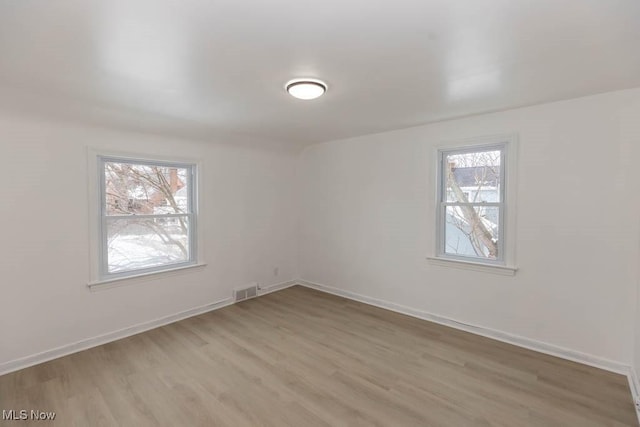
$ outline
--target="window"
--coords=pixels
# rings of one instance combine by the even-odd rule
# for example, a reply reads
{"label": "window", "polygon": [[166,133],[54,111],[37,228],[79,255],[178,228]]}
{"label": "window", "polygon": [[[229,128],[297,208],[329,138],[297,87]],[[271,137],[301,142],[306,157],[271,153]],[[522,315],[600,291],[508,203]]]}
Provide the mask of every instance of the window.
{"label": "window", "polygon": [[195,165],[189,164],[97,156],[100,182],[100,225],[99,280],[107,280],[188,266],[196,263],[195,231],[196,227]]}
{"label": "window", "polygon": [[506,174],[508,143],[502,142],[496,144],[475,146],[457,149],[443,149],[438,151],[438,167],[437,258],[465,261],[488,264],[506,265],[505,244]]}

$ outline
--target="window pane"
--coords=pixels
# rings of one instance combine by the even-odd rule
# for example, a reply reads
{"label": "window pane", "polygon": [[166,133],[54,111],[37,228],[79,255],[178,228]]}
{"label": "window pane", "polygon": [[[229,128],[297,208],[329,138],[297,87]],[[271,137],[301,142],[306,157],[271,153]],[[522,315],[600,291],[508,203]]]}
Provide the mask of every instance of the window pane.
{"label": "window pane", "polygon": [[498,259],[499,206],[447,206],[445,212],[445,254],[485,259]]}
{"label": "window pane", "polygon": [[500,202],[501,150],[493,150],[459,154],[448,154],[444,156],[444,174],[446,197],[446,201],[451,202],[477,203],[484,202]]}
{"label": "window pane", "polygon": [[185,213],[189,212],[189,205],[188,201],[189,191],[189,168],[184,168],[113,162],[104,162],[105,184],[105,203],[107,215],[150,214]]}
{"label": "window pane", "polygon": [[166,218],[147,218],[107,219],[107,273],[116,273],[126,271],[157,267],[190,261],[188,238],[189,221],[187,216]]}

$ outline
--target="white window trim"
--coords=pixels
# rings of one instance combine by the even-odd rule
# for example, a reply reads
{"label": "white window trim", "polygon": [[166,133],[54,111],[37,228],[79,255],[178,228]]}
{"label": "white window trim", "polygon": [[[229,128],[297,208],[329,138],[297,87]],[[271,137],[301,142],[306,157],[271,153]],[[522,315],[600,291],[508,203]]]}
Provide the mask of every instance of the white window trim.
{"label": "white window trim", "polygon": [[184,265],[179,267],[169,268],[151,272],[136,274],[120,277],[94,281],[95,282],[88,282],[87,286],[91,289],[106,289],[114,287],[118,287],[124,285],[152,280],[157,277],[166,277],[183,272],[182,271],[202,268],[208,265],[205,263],[195,263],[197,264]]}
{"label": "white window trim", "polygon": [[[160,276],[168,274],[174,274],[183,270],[206,266],[204,259],[204,249],[203,228],[200,219],[203,214],[199,197],[203,173],[201,164],[198,160],[176,156],[151,156],[143,154],[105,150],[88,147],[88,189],[89,209],[90,279],[86,285],[91,288],[106,287],[116,282],[127,282],[136,283],[148,276]],[[192,191],[191,200],[193,205],[189,216],[194,228],[190,237],[190,252],[194,256],[187,262],[177,263],[159,267],[112,274],[103,274],[105,259],[103,246],[104,238],[104,231],[102,209],[103,204],[102,199],[104,181],[101,167],[104,161],[125,161],[133,163],[184,166],[192,167],[192,175],[191,179]]]}
{"label": "white window trim", "polygon": [[[516,134],[506,134],[474,138],[462,141],[449,142],[436,147],[433,151],[434,181],[431,187],[434,194],[433,201],[434,210],[433,227],[433,248],[426,258],[429,263],[434,265],[479,271],[505,275],[514,275],[517,270],[515,262],[516,222],[515,211],[517,187],[516,170],[518,138]],[[499,147],[503,150],[503,173],[504,181],[501,187],[502,203],[487,203],[487,206],[500,206],[500,227],[499,252],[503,256],[497,260],[488,260],[445,254],[443,250],[444,230],[441,226],[443,205],[441,199],[443,189],[442,172],[443,153],[455,152],[460,153],[486,149],[493,147]]]}

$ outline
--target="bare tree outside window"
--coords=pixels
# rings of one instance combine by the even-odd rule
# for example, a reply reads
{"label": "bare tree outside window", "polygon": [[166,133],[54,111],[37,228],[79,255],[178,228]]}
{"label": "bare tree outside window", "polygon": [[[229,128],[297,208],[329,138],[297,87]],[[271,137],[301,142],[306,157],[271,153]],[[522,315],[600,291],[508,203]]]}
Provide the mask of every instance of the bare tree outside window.
{"label": "bare tree outside window", "polygon": [[187,263],[194,259],[191,247],[193,215],[192,208],[192,166],[160,164],[103,159],[101,163],[103,176],[103,239],[103,269],[106,274],[117,274],[130,271],[154,269],[169,265]]}
{"label": "bare tree outside window", "polygon": [[441,153],[441,181],[443,185],[441,192],[441,202],[440,227],[443,227],[443,239],[441,251],[446,255],[491,260],[501,259],[499,239],[500,224],[502,220],[503,198],[502,186],[503,168],[503,150],[496,146],[476,151],[445,151]]}

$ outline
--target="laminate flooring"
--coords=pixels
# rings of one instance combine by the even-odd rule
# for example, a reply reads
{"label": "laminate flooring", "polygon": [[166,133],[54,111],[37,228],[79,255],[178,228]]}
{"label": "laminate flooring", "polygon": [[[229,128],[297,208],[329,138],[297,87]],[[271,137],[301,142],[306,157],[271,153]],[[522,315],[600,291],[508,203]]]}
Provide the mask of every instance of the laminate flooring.
{"label": "laminate flooring", "polygon": [[626,377],[302,287],[296,286],[61,358],[0,377],[0,409],[56,411],[55,421],[0,421],[3,425],[118,426],[505,426],[638,426]]}

